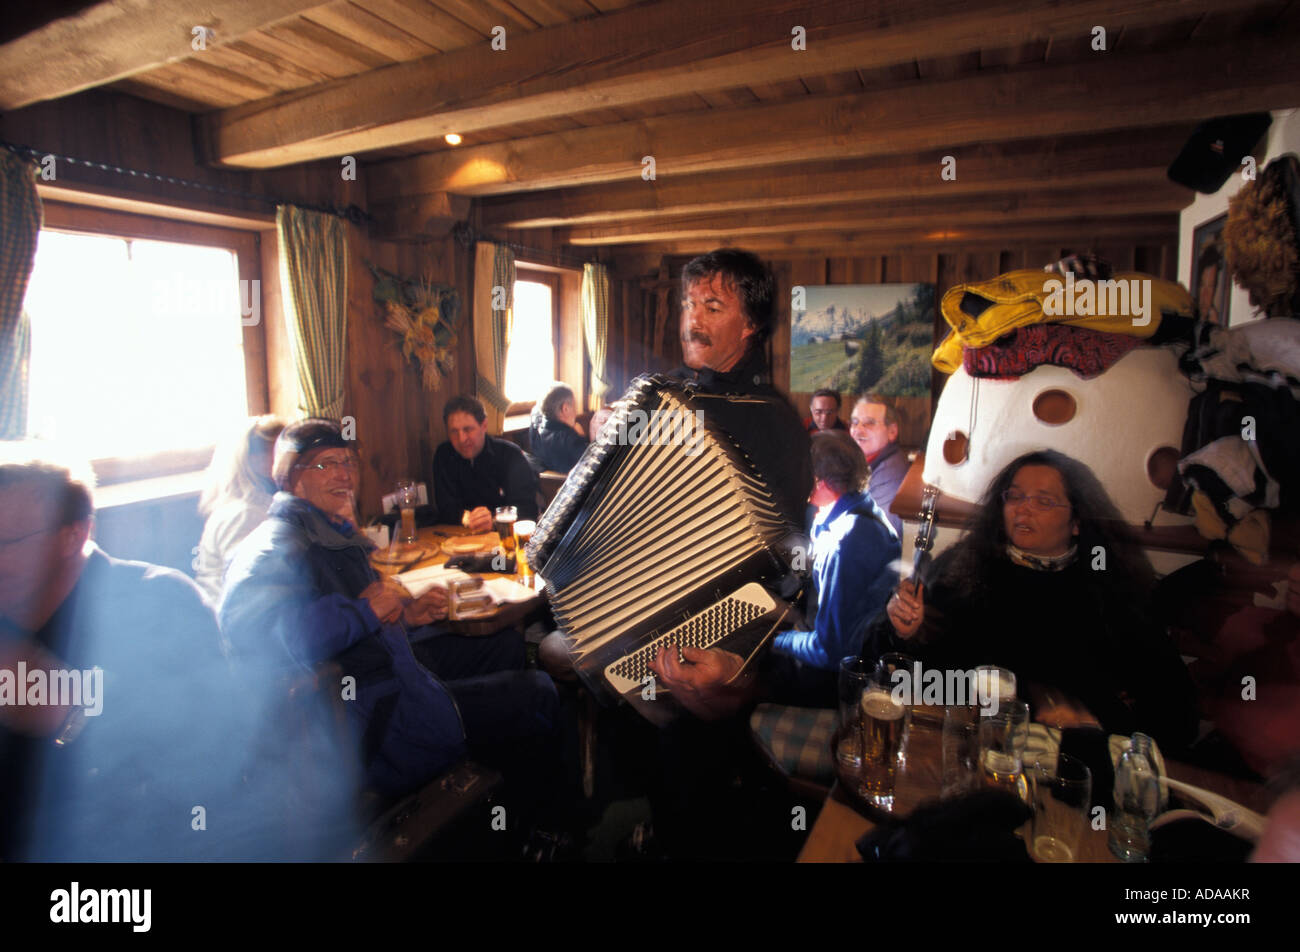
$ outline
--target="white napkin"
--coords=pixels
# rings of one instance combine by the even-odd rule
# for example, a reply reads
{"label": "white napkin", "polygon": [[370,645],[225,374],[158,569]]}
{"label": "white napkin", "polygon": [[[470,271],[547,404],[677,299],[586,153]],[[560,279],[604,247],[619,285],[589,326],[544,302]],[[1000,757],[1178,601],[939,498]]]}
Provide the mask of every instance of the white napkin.
{"label": "white napkin", "polygon": [[396,574],[392,577],[399,581],[411,594],[414,598],[419,598],[435,585],[447,590],[452,582],[468,579],[470,576],[460,570],[439,565]]}

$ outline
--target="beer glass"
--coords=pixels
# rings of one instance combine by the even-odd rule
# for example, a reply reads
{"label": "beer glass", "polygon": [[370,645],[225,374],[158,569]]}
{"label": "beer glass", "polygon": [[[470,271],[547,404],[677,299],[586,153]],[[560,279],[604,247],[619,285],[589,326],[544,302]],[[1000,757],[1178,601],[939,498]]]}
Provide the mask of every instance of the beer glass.
{"label": "beer glass", "polygon": [[517,508],[513,506],[495,507],[494,514],[494,529],[497,533],[500,540],[502,549],[507,553],[514,548],[514,524],[517,519]]}
{"label": "beer glass", "polygon": [[980,713],[979,726],[980,762],[985,785],[1011,792],[1027,802],[1030,797],[1027,783],[1023,773],[1022,759],[1028,739],[1029,712],[1027,703],[1019,701],[1002,701],[996,713],[988,714]]}
{"label": "beer glass", "polygon": [[839,692],[840,740],[836,752],[839,764],[856,775],[862,765],[862,729],[860,700],[874,669],[873,665],[858,656],[849,656],[842,659],[839,671]]}
{"label": "beer glass", "polygon": [[876,664],[875,676],[877,680],[903,701],[906,711],[903,729],[903,737],[899,751],[900,764],[905,762],[905,751],[915,709],[921,705],[921,684],[915,680],[916,662],[911,656],[898,652],[889,652],[881,655]]}
{"label": "beer glass", "polygon": [[884,810],[892,810],[894,801],[894,787],[906,718],[907,706],[894,698],[891,684],[881,676],[886,669],[882,666],[878,666],[862,695],[860,703],[863,739],[859,791],[865,799]]}
{"label": "beer glass", "polygon": [[1091,796],[1091,771],[1083,762],[1067,754],[1058,754],[1055,758],[1045,756],[1025,765],[1025,772],[1030,784],[1034,810],[1032,825],[1032,854],[1038,862],[1074,862],[1078,857],[1082,834],[1087,827]]}
{"label": "beer glass", "polygon": [[525,549],[535,529],[535,522],[531,520],[515,520],[514,527],[515,552],[517,563],[517,573],[519,581],[523,584],[532,587],[534,575],[533,567],[529,564],[525,553]]}
{"label": "beer glass", "polygon": [[400,527],[398,535],[399,541],[404,544],[415,544],[418,540],[415,521],[415,509],[418,499],[418,492],[414,480],[403,479],[398,482],[396,490],[396,502],[400,511]]}
{"label": "beer glass", "polygon": [[979,721],[978,708],[966,705],[946,705],[943,709],[942,748],[942,775],[941,800],[963,796],[973,788],[979,776],[978,770],[979,738],[978,733]]}

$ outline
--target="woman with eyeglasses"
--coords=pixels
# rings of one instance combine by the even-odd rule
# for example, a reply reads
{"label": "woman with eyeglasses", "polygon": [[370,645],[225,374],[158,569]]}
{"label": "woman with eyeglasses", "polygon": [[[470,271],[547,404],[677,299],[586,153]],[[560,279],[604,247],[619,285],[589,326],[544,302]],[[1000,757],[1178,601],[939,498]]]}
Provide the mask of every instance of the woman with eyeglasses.
{"label": "woman with eyeglasses", "polygon": [[1175,647],[1155,620],[1151,597],[1155,573],[1099,481],[1087,466],[1059,452],[1046,450],[1025,454],[1010,463],[994,479],[960,540],[936,559],[924,585],[905,580],[865,633],[864,655],[901,648],[937,668],[967,670],[981,664],[996,664],[1016,672],[1038,720],[1058,726],[1101,726],[1114,734],[1142,730],[1172,747],[1191,740],[1197,723],[1191,681]]}

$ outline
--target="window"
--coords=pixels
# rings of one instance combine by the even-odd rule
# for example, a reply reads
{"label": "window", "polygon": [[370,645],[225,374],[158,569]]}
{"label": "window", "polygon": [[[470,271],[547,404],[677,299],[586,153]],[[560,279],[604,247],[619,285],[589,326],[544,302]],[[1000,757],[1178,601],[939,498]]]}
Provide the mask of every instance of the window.
{"label": "window", "polygon": [[506,363],[505,394],[514,403],[529,403],[540,400],[555,377],[555,346],[554,342],[555,296],[554,282],[547,279],[550,275],[538,275],[536,280],[531,274],[525,279],[517,279],[514,287],[513,318],[510,343]]}
{"label": "window", "polygon": [[[41,232],[25,305],[31,319],[28,433],[33,437],[55,440],[92,461],[102,483],[203,468],[214,444],[249,414],[265,412],[266,369],[263,347],[254,346],[248,360],[245,351],[251,333],[261,341],[260,284],[240,277],[256,266],[256,235],[157,220],[149,227],[129,229],[127,234],[88,233],[68,224],[69,215],[47,207],[47,228]],[[114,216],[144,222],[138,216]],[[173,233],[178,240],[159,240]]]}

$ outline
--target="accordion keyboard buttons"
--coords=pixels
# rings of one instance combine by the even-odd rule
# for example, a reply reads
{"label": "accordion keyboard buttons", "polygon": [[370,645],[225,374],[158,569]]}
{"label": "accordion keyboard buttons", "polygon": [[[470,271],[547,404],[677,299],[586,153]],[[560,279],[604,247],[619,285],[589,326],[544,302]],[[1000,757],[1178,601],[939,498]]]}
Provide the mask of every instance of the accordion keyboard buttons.
{"label": "accordion keyboard buttons", "polygon": [[710,648],[731,634],[760,618],[775,606],[761,586],[751,583],[699,613],[606,669],[606,675],[611,684],[621,693],[640,687],[651,672],[649,666],[661,647],[673,645],[703,649]]}

